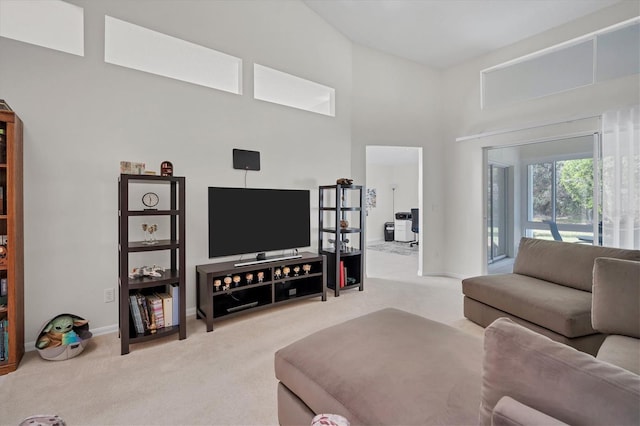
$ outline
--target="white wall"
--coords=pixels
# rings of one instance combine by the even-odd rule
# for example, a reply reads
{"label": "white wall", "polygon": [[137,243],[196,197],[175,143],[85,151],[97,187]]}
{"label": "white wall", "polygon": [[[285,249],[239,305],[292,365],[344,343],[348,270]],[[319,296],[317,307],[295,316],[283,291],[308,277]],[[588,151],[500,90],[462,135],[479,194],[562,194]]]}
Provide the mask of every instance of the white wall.
{"label": "white wall", "polygon": [[[92,329],[117,325],[117,303],[103,303],[103,289],[117,287],[118,266],[117,187],[120,160],[142,161],[157,172],[163,159],[173,161],[175,174],[187,176],[187,309],[195,307],[195,265],[208,262],[207,223],[207,186],[244,186],[244,172],[232,169],[232,147],[262,151],[261,171],[248,173],[249,187],[303,188],[312,190],[312,249],[316,248],[317,222],[317,186],[350,174],[351,161],[349,148],[351,123],[351,43],[299,1],[223,1],[79,0],[71,2],[85,8],[85,57],[74,56],[0,37],[0,97],[6,100],[24,121],[25,167],[25,298],[26,342],[34,341],[43,322],[59,313],[70,312],[89,319]],[[244,62],[244,96],[240,96],[108,64],[103,61],[105,14],[242,58]],[[252,100],[252,63],[255,62],[336,88],[336,118]]]}
{"label": "white wall", "polygon": [[446,213],[445,269],[448,274],[456,276],[468,276],[482,273],[486,261],[481,250],[483,246],[484,208],[482,201],[483,186],[482,181],[482,147],[519,142],[518,138],[533,139],[538,137],[561,136],[593,127],[591,120],[584,120],[529,132],[521,132],[509,140],[508,136],[495,139],[487,138],[455,142],[458,137],[545,121],[560,121],[564,119],[598,115],[607,110],[639,102],[640,81],[636,75],[537,99],[492,109],[480,110],[480,71],[485,68],[591,32],[638,15],[638,2],[622,2],[612,7],[484,56],[446,71],[443,78],[444,132],[444,158],[447,162],[447,167],[442,176],[447,187],[444,209]]}
{"label": "white wall", "polygon": [[366,219],[366,241],[368,242],[384,240],[384,223],[393,221],[393,192],[391,187],[392,179],[392,170],[388,165],[378,164],[367,164],[367,188],[372,188],[376,190],[376,207],[369,209]]}
{"label": "white wall", "polygon": [[[423,147],[423,222],[438,224],[444,222],[442,172],[443,174],[441,123],[441,77],[439,72],[419,64],[361,46],[353,45],[353,58],[352,175],[357,181],[365,181],[366,162],[365,153],[367,145]],[[443,264],[443,227],[434,225],[420,247],[423,253],[422,273],[428,275],[441,273]]]}

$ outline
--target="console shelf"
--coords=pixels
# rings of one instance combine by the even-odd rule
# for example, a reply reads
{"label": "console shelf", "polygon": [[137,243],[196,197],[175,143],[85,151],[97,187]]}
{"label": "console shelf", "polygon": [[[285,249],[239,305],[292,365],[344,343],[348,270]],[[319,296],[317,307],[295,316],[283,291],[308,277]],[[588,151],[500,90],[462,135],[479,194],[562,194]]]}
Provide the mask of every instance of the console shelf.
{"label": "console shelf", "polygon": [[364,291],[364,276],[363,272],[364,258],[363,250],[364,244],[364,199],[364,187],[357,185],[338,185],[319,186],[319,215],[318,252],[327,256],[328,264],[328,288],[332,289],[336,297],[340,295],[340,291],[355,288]]}
{"label": "console shelf", "polygon": [[[326,301],[326,257],[310,253],[302,253],[300,258],[281,260],[274,260],[270,262],[243,266],[234,266],[234,261],[200,265],[196,266],[197,304],[197,317],[205,321],[208,332],[212,331],[214,322],[236,316],[249,311],[254,311],[307,298],[321,296],[321,301]],[[304,272],[304,265],[309,265],[310,271]],[[289,268],[288,276],[285,276],[285,268]],[[296,276],[295,267],[300,268]],[[229,287],[225,289],[225,278]]]}
{"label": "console shelf", "polygon": [[[185,339],[187,335],[186,323],[185,242],[185,177],[153,176],[121,174],[118,187],[119,197],[119,327],[122,355],[129,353],[131,344],[178,334],[180,340]],[[137,329],[131,310],[136,310],[133,306],[130,297],[138,294],[151,297],[158,294],[163,296],[171,294],[171,325],[157,328],[140,325]],[[139,237],[138,229],[130,231],[130,217],[165,216],[169,218],[169,239],[157,240],[154,244],[130,240],[131,233]],[[168,260],[167,268],[159,277],[147,276],[136,278],[130,278],[129,273],[133,267],[140,267],[140,264],[131,264],[131,253],[142,253],[134,255],[143,257],[146,263],[150,257],[159,256],[163,251]],[[139,200],[133,201],[135,208],[131,210],[130,199],[130,190],[135,190],[135,185],[143,184],[137,187],[138,192],[142,189],[158,188],[162,197],[168,200],[164,209],[143,209]],[[142,312],[144,307],[138,306],[137,311]]]}

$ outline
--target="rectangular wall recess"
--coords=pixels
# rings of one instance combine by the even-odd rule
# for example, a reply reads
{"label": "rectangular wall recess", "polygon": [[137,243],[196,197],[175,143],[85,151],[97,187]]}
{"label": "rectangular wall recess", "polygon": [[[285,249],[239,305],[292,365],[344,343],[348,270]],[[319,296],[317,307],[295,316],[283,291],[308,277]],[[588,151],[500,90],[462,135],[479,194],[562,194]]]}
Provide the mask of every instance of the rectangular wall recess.
{"label": "rectangular wall recess", "polygon": [[242,94],[242,59],[199,45],[105,15],[105,62],[166,77],[237,94]]}
{"label": "rectangular wall recess", "polygon": [[335,89],[324,85],[258,64],[254,64],[254,98],[256,99],[330,116],[335,116]]}
{"label": "rectangular wall recess", "polygon": [[84,56],[84,8],[59,0],[0,0],[0,36],[39,46],[80,56]]}

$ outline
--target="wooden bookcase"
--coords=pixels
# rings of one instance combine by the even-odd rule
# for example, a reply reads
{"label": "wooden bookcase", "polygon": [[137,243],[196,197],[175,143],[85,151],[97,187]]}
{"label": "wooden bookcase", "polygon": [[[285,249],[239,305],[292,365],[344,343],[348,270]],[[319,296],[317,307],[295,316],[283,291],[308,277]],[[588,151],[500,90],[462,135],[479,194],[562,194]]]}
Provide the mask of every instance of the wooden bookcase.
{"label": "wooden bookcase", "polygon": [[[200,265],[196,266],[197,300],[197,317],[204,320],[208,331],[212,331],[214,322],[248,312],[307,298],[321,296],[322,301],[326,301],[326,257],[304,252],[299,259],[276,260],[257,264],[236,267],[234,261]],[[225,279],[230,282],[228,289],[223,288]],[[308,265],[309,270],[305,271],[304,265]],[[285,268],[290,268],[287,274]]]}
{"label": "wooden bookcase", "polygon": [[0,355],[0,376],[16,370],[24,353],[24,243],[23,230],[24,226],[23,215],[23,126],[19,117],[12,111],[0,110],[0,128],[3,134],[0,136],[5,143],[0,144],[0,234],[6,247],[5,256],[0,259],[0,287],[6,287],[6,293],[0,288],[0,321],[1,325],[0,336],[4,341],[0,345],[4,355]]}
{"label": "wooden bookcase", "polygon": [[[181,340],[186,338],[186,319],[185,240],[186,231],[185,226],[185,177],[137,175],[121,174],[119,180],[119,327],[122,355],[129,353],[130,344],[151,340],[177,334]],[[154,331],[136,332],[130,306],[130,295],[138,293],[169,293],[169,286],[177,286],[178,302],[178,325],[160,328]],[[133,268],[148,265],[132,264],[130,255],[150,252],[168,252],[170,266],[163,271],[160,277],[129,278],[129,273]],[[147,217],[151,220],[161,217],[169,217],[170,234],[169,239],[159,240],[154,244],[148,244],[143,240],[132,240],[137,236],[143,235],[141,229],[132,230],[130,220],[137,217]],[[129,204],[131,185],[147,185],[164,187],[169,196],[169,205],[158,208],[146,208],[138,197],[134,207]],[[164,193],[159,190],[160,198],[164,198]]]}
{"label": "wooden bookcase", "polygon": [[[334,295],[339,296],[342,290],[357,288],[362,292],[364,288],[364,226],[365,222],[364,195],[364,187],[356,185],[338,185],[319,186],[319,218],[318,253],[326,255],[328,262],[328,271],[327,286],[334,290]],[[340,226],[344,220],[346,226]]]}

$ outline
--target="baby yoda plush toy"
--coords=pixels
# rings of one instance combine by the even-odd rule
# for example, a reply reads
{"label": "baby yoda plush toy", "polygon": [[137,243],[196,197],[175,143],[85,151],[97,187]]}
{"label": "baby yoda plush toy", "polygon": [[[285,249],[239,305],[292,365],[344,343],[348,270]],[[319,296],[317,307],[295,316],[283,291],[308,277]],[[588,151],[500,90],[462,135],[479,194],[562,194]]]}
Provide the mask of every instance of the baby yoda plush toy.
{"label": "baby yoda plush toy", "polygon": [[63,345],[68,345],[80,342],[81,340],[77,333],[73,330],[73,327],[79,327],[88,323],[88,321],[68,314],[64,314],[58,316],[51,320],[43,330],[37,341],[36,346],[38,349],[51,348]]}

